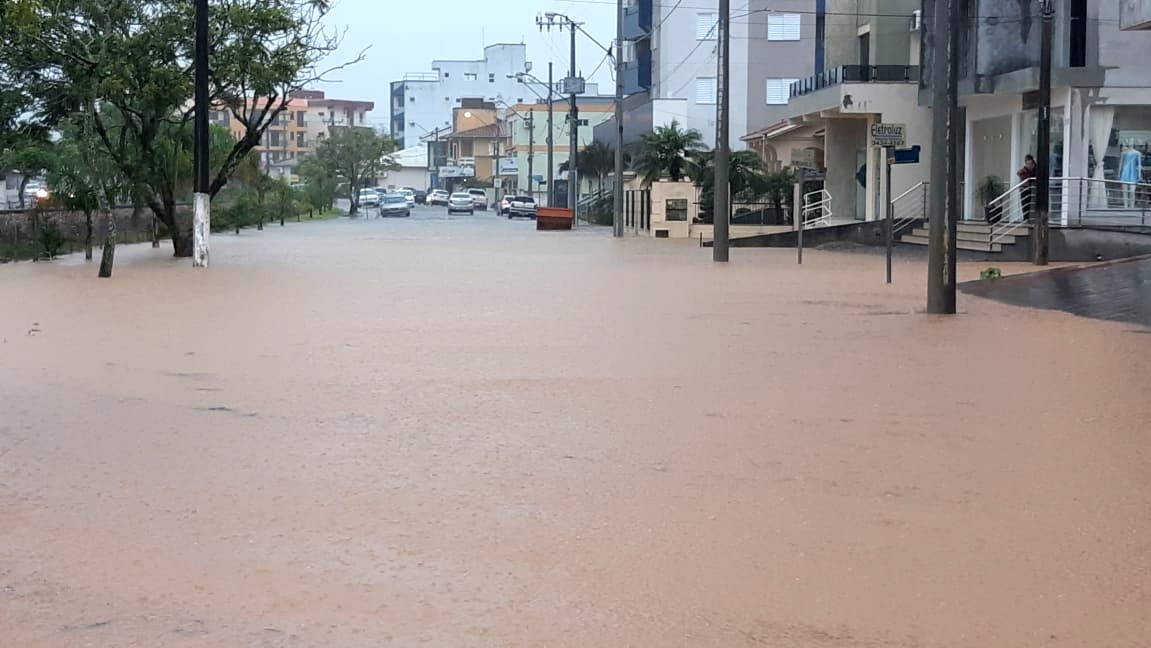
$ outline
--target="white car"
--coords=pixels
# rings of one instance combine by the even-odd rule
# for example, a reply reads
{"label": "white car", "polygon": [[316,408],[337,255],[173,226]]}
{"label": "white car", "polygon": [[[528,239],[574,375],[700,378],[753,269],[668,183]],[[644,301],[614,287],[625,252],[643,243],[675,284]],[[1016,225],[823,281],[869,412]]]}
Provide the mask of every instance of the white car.
{"label": "white car", "polygon": [[473,201],[473,205],[474,209],[487,210],[487,193],[482,189],[474,188],[468,190],[468,193],[471,197]]}
{"label": "white car", "polygon": [[364,189],[359,191],[359,205],[361,208],[372,207],[378,207],[380,203],[380,196],[374,189]]}
{"label": "white car", "polygon": [[409,207],[415,207],[415,195],[413,190],[407,189],[398,189],[395,193],[403,195]]}
{"label": "white car", "polygon": [[427,200],[427,204],[434,206],[447,206],[449,201],[450,195],[447,191],[440,189],[435,189],[428,194]]}
{"label": "white car", "polygon": [[474,214],[474,204],[473,197],[468,193],[457,192],[450,195],[448,203],[448,213],[451,214],[455,212],[465,212],[469,214]]}

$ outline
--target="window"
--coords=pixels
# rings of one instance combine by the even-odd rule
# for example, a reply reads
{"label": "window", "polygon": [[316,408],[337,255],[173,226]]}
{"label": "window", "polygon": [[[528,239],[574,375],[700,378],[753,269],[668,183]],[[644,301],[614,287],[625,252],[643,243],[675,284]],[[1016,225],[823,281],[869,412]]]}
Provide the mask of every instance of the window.
{"label": "window", "polygon": [[489,82],[491,83],[495,83],[496,79],[496,75],[493,73],[489,73]]}
{"label": "window", "polygon": [[717,104],[717,86],[715,77],[698,77],[696,80],[696,104]]}
{"label": "window", "polygon": [[410,97],[409,98],[409,103],[413,103],[415,102],[415,98],[416,97],[412,96]]}
{"label": "window", "polygon": [[589,125],[589,121],[586,119],[579,119],[577,122],[578,126],[583,126],[585,127]]}
{"label": "window", "polygon": [[517,104],[523,104],[524,101],[523,98],[517,98]]}
{"label": "window", "polygon": [[460,157],[474,157],[474,140],[462,140],[459,145],[459,151]]}
{"label": "window", "polygon": [[774,78],[766,80],[766,105],[784,105],[788,104],[790,93],[790,86],[799,80],[792,78]]}
{"label": "window", "polygon": [[443,76],[445,79],[450,77],[450,73],[448,72],[443,72]]}
{"label": "window", "polygon": [[478,75],[475,73],[465,73],[464,76],[465,81],[474,81],[478,80]]}
{"label": "window", "polygon": [[713,13],[697,13],[696,40],[713,40],[717,38],[716,28],[717,26],[717,14]]}
{"label": "window", "polygon": [[297,132],[296,137],[296,141],[297,147],[302,148],[306,148],[306,136],[305,132]]}
{"label": "window", "polygon": [[305,119],[306,115],[306,111],[300,111],[296,113],[296,123],[297,127],[305,127],[306,125]]}
{"label": "window", "polygon": [[768,15],[767,30],[768,28],[767,37],[769,41],[797,41],[801,39],[801,18],[800,14],[790,13],[772,13]]}
{"label": "window", "polygon": [[273,131],[268,131],[270,136],[269,146],[276,147],[284,145],[283,138],[283,132],[278,130],[271,130]]}

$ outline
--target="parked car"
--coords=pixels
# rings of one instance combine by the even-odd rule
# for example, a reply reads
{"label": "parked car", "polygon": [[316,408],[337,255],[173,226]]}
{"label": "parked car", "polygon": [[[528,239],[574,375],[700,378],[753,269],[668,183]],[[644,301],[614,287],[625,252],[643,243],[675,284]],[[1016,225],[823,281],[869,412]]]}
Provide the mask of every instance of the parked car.
{"label": "parked car", "polygon": [[513,196],[510,200],[507,215],[508,219],[519,217],[535,219],[537,215],[537,206],[533,198],[528,196]]}
{"label": "parked car", "polygon": [[465,212],[469,214],[473,214],[475,205],[473,196],[468,193],[457,192],[452,194],[449,199],[448,208],[448,213],[451,214],[455,212]]}
{"label": "parked car", "polygon": [[380,203],[380,198],[379,193],[372,189],[362,189],[359,193],[359,205],[361,208],[374,207],[378,207]]}
{"label": "parked car", "polygon": [[415,191],[414,194],[415,203],[421,205],[427,204],[427,200],[428,194],[423,191]]}
{"label": "parked car", "polygon": [[399,189],[396,193],[403,196],[407,202],[410,207],[414,207],[415,203],[415,194],[413,190],[409,189]]}
{"label": "parked car", "polygon": [[487,202],[487,193],[482,189],[475,188],[467,190],[467,192],[473,199],[474,208],[477,209],[486,211],[488,207]]}
{"label": "parked car", "polygon": [[435,206],[447,206],[449,201],[450,195],[446,190],[438,189],[433,189],[428,195],[428,204]]}
{"label": "parked car", "polygon": [[397,216],[400,217],[409,217],[411,214],[411,208],[404,195],[397,193],[389,193],[384,196],[380,204],[379,211],[381,217]]}

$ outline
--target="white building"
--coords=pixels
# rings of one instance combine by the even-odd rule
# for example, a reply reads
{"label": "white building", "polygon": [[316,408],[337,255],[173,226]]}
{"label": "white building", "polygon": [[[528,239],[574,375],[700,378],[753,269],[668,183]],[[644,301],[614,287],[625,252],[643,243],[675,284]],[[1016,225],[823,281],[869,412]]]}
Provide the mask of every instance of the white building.
{"label": "white building", "polygon": [[430,173],[428,159],[429,149],[424,145],[418,144],[395,152],[389,156],[400,168],[387,171],[377,181],[377,186],[384,187],[390,190],[406,187],[422,190],[430,186]]}

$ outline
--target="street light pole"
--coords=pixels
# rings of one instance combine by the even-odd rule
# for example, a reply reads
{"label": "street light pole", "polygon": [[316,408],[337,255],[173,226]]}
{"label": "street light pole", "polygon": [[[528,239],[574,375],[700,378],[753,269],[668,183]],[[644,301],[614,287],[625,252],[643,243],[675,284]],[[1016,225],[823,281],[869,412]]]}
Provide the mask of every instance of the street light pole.
{"label": "street light pole", "polygon": [[209,27],[208,14],[208,0],[195,0],[195,48],[194,59],[195,75],[194,114],[194,195],[192,243],[192,267],[208,268],[209,260],[210,206],[209,161],[209,95],[208,38]]}
{"label": "street light pole", "polygon": [[616,142],[614,163],[613,208],[613,236],[617,238],[624,236],[623,210],[624,206],[624,199],[623,172],[624,166],[623,147],[624,135],[623,112],[624,86],[624,29],[625,13],[624,0],[617,0],[616,70],[615,109]]}
{"label": "street light pole", "polygon": [[1051,159],[1051,119],[1054,9],[1052,0],[1043,0],[1039,100],[1040,104],[1037,128],[1037,173],[1034,190],[1037,194],[1034,201],[1036,206],[1032,224],[1033,263],[1037,266],[1047,266],[1049,259],[1049,232]]}

